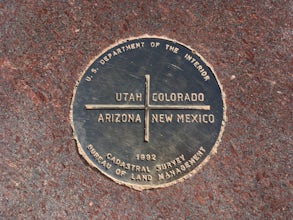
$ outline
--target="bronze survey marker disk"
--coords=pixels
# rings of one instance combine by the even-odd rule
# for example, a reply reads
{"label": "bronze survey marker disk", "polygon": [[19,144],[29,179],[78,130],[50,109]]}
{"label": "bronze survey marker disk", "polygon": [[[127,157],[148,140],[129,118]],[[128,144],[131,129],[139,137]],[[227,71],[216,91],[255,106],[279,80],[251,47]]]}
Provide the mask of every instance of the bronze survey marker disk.
{"label": "bronze survey marker disk", "polygon": [[195,51],[180,43],[164,38],[144,36],[139,38],[124,41],[111,47],[95,58],[82,75],[75,89],[71,110],[71,121],[80,154],[85,158],[88,163],[118,183],[140,190],[168,186],[184,179],[196,172],[208,159],[210,154],[215,152],[223,131],[225,120],[225,105],[220,85],[210,66]]}

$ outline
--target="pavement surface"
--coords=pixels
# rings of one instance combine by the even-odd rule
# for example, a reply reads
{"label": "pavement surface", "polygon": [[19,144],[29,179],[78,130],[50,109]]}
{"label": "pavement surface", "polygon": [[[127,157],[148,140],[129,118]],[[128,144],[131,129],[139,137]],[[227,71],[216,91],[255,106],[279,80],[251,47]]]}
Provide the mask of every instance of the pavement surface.
{"label": "pavement surface", "polygon": [[[293,2],[288,0],[215,1],[146,1],[114,1],[73,1],[28,1],[1,0],[0,5],[0,171],[0,219],[293,219],[292,141],[293,49]],[[73,89],[82,72],[93,58],[110,45],[124,38],[140,36],[144,34],[163,36],[177,40],[194,48],[213,66],[226,93],[227,113],[228,121],[217,154],[195,175],[182,183],[161,189],[138,191],[117,184],[89,166],[78,153],[71,129],[69,115]]]}

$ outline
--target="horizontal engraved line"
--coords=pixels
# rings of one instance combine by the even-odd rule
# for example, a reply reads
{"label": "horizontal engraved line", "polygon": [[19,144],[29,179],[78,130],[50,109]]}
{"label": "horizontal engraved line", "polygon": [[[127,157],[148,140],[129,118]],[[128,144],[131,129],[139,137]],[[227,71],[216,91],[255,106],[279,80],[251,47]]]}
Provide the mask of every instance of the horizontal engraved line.
{"label": "horizontal engraved line", "polygon": [[158,109],[167,110],[210,110],[210,105],[149,105],[149,108],[152,109],[156,110],[156,109],[160,110]]}
{"label": "horizontal engraved line", "polygon": [[147,107],[144,105],[123,105],[103,104],[86,104],[85,107],[88,110],[97,110],[102,109],[109,110],[113,110],[117,109],[117,110],[121,109],[130,110],[143,110],[147,108],[147,109],[160,110],[210,110],[210,105],[150,105]]}
{"label": "horizontal engraved line", "polygon": [[140,109],[143,110],[145,109],[145,106],[143,105],[121,105],[105,104],[86,104],[85,107],[87,110],[91,110],[106,109],[110,109],[108,110],[114,109],[112,110],[119,109],[117,110],[122,109],[130,110],[132,109],[137,110],[135,109],[140,110]]}

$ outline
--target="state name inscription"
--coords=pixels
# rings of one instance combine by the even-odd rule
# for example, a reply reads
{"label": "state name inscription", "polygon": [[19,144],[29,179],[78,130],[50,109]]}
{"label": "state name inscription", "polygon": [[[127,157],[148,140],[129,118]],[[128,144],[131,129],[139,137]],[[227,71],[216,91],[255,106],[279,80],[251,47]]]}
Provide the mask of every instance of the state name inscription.
{"label": "state name inscription", "polygon": [[201,165],[205,163],[208,155],[215,151],[223,131],[225,120],[225,105],[221,88],[212,70],[195,51],[177,42],[166,39],[151,37],[145,37],[128,40],[110,48],[95,58],[85,71],[76,87],[72,103],[71,114],[72,125],[80,154],[93,166],[112,179],[117,182],[139,190],[168,186],[195,173]]}
{"label": "state name inscription", "polygon": [[[214,123],[216,117],[212,114],[194,114],[191,113],[187,114],[151,114],[151,123],[170,123],[174,122],[181,123]],[[187,101],[192,103],[197,101],[202,102],[204,101],[204,93],[169,93],[171,94],[165,93],[153,93],[151,97],[153,102],[164,102],[162,101],[171,102],[180,102]],[[103,122],[118,123],[142,123],[142,118],[140,114],[122,113],[123,114],[117,113],[99,113],[97,118],[98,122],[105,123]],[[126,102],[133,102],[133,103],[142,101],[142,93],[116,93],[115,98],[116,103]]]}

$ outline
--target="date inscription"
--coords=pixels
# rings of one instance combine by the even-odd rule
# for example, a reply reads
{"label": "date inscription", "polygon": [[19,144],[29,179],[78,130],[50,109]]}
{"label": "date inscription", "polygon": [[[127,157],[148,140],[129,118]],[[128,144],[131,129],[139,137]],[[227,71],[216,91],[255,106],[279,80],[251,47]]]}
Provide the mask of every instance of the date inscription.
{"label": "date inscription", "polygon": [[156,159],[156,154],[136,154],[136,159],[142,161],[155,161]]}

